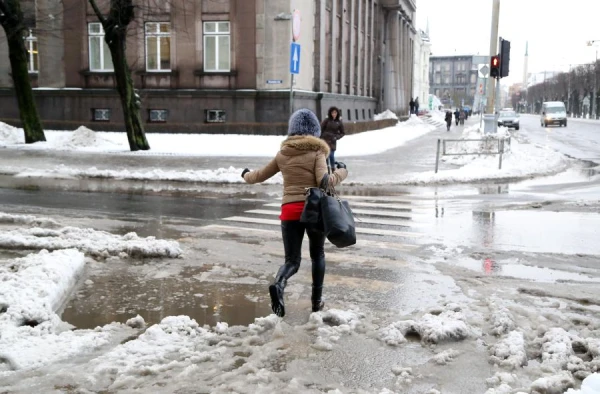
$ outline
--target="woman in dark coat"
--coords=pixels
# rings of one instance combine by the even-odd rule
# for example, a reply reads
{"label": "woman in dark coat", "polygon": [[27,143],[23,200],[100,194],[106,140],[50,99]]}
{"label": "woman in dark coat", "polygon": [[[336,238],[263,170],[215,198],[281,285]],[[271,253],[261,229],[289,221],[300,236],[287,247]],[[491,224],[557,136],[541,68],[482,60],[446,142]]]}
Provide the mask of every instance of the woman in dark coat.
{"label": "woman in dark coat", "polygon": [[335,106],[328,109],[328,116],[321,124],[321,138],[329,145],[330,153],[327,162],[330,169],[335,169],[335,152],[337,148],[337,141],[345,136],[344,127],[341,119],[340,112]]}

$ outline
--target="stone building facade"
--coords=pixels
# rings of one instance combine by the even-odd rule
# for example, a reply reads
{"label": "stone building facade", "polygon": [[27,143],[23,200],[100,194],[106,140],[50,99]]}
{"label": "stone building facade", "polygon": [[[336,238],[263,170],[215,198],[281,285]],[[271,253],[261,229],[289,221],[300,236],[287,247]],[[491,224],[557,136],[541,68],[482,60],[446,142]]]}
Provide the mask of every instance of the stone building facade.
{"label": "stone building facade", "polygon": [[435,94],[441,101],[444,106],[449,107],[454,107],[462,105],[473,105],[477,93],[478,71],[474,56],[432,56],[430,59],[429,80],[430,84],[430,93]]}
{"label": "stone building facade", "polygon": [[[142,0],[136,2],[135,21],[130,24],[127,53],[136,86],[142,98],[145,121],[177,124],[222,122],[243,123],[283,122],[290,114],[290,72],[291,12],[298,9],[302,19],[299,43],[301,47],[300,72],[295,79],[294,108],[308,107],[323,117],[331,104],[341,107],[345,121],[371,120],[374,114],[388,108],[401,114],[406,113],[412,90],[416,6],[414,0]],[[30,69],[42,118],[46,120],[120,122],[122,118],[109,51],[104,42],[103,30],[88,2],[81,0],[22,0],[31,28],[27,43],[31,58]],[[10,69],[4,32],[0,30],[0,119],[19,118],[9,75]],[[107,10],[109,0],[97,0],[102,10]]]}
{"label": "stone building facade", "polygon": [[429,73],[431,50],[431,42],[428,33],[422,30],[419,30],[416,36],[415,42],[414,65],[413,97],[419,99],[420,108],[423,109],[429,108],[429,103],[428,103],[430,87]]}

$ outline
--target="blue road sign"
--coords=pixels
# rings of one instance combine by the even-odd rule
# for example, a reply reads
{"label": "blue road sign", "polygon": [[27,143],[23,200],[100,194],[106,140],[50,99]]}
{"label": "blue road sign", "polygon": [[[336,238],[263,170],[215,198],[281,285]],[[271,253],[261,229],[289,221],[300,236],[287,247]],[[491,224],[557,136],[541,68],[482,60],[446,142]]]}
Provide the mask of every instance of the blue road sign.
{"label": "blue road sign", "polygon": [[292,42],[294,43],[291,43],[290,62],[290,73],[293,74],[299,74],[300,66],[300,58],[301,48],[300,44],[296,43]]}

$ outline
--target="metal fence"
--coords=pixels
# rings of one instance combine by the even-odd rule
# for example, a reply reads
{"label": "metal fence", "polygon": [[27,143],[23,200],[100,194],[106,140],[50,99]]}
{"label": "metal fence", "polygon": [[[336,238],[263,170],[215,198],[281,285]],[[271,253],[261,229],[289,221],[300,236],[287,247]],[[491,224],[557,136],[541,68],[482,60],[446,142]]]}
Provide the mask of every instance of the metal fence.
{"label": "metal fence", "polygon": [[[435,168],[435,173],[438,173],[440,158],[444,156],[455,156],[478,155],[499,155],[499,169],[503,168],[502,167],[503,154],[510,151],[511,142],[511,138],[510,136],[503,139],[497,139],[497,147],[495,143],[496,151],[483,151],[473,152],[449,153],[447,150],[447,142],[454,142],[464,143],[469,142],[487,142],[489,143],[495,141],[492,139],[437,139],[437,148]],[[505,149],[507,144],[509,149]]]}

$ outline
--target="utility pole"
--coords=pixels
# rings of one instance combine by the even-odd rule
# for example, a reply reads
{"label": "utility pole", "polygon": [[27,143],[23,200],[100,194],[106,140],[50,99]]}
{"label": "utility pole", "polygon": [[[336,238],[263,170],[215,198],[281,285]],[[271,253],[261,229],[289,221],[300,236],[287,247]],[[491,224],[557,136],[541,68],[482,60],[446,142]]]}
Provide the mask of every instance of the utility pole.
{"label": "utility pole", "polygon": [[[493,0],[492,24],[491,26],[490,49],[490,56],[494,56],[498,54],[498,31],[499,27],[500,5],[500,0]],[[495,93],[494,78],[488,78],[487,85],[487,98],[488,96],[486,112],[490,114],[494,112],[494,99]]]}

